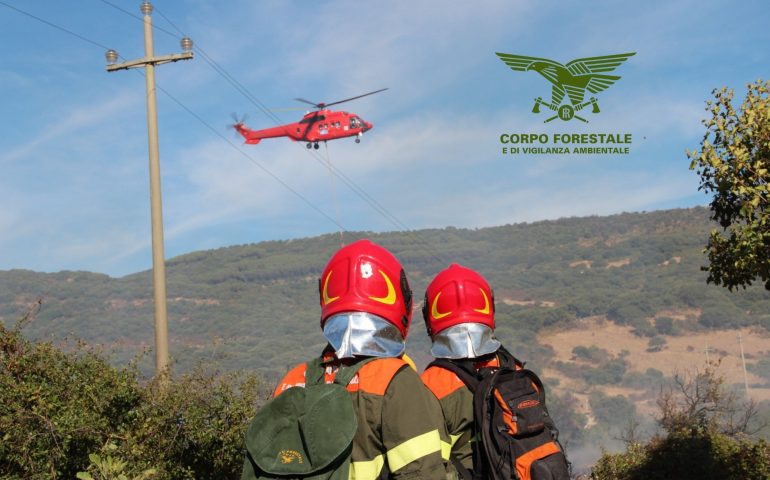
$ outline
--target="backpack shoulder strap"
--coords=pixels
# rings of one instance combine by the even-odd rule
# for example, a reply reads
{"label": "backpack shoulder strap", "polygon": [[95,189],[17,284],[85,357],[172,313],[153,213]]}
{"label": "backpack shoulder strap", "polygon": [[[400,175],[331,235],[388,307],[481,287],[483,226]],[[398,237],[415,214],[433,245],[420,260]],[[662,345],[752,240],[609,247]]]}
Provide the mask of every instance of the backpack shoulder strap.
{"label": "backpack shoulder strap", "polygon": [[[320,356],[306,363],[305,376],[305,382],[306,386],[321,384],[325,383],[325,374],[326,366],[322,363],[323,359]],[[375,357],[369,357],[350,365],[340,365],[335,378],[334,382],[343,386],[347,386],[359,370],[368,363],[376,359]]]}
{"label": "backpack shoulder strap", "polygon": [[[475,367],[475,362],[473,359],[451,360],[443,358],[437,358],[427,366],[437,366],[449,370],[456,374],[471,391],[475,392],[479,384],[484,377]],[[515,370],[523,368],[525,364],[512,355],[508,350],[501,346],[496,353],[500,363],[500,368],[507,368]]]}
{"label": "backpack shoulder strap", "polygon": [[522,362],[508,351],[504,346],[500,346],[500,347],[496,353],[500,363],[500,368],[520,369],[524,368],[526,362]]}
{"label": "backpack shoulder strap", "polygon": [[334,382],[343,386],[347,386],[359,371],[363,367],[370,362],[376,360],[377,357],[370,357],[359,361],[351,365],[340,365],[340,366],[336,374]]}
{"label": "backpack shoulder strap", "polygon": [[322,357],[317,357],[312,360],[308,361],[305,365],[305,386],[320,384],[324,383],[324,376],[325,368],[322,364]]}

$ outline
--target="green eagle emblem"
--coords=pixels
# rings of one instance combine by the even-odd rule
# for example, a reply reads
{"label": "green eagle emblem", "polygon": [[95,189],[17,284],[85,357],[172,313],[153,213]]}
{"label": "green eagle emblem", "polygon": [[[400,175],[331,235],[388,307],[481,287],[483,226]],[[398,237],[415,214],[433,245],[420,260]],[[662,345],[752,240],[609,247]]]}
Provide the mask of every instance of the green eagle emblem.
{"label": "green eagle emblem", "polygon": [[[514,71],[536,71],[552,84],[552,95],[550,103],[543,101],[542,97],[537,97],[532,112],[539,113],[541,105],[557,113],[545,120],[544,124],[558,117],[565,121],[575,118],[584,122],[589,121],[575,113],[590,105],[593,113],[600,113],[597,99],[593,96],[584,102],[586,89],[592,94],[596,94],[608,88],[622,77],[605,74],[613,71],[636,52],[611,55],[576,59],[564,65],[549,59],[519,55],[496,53],[496,55]],[[570,103],[561,104],[566,93]]]}

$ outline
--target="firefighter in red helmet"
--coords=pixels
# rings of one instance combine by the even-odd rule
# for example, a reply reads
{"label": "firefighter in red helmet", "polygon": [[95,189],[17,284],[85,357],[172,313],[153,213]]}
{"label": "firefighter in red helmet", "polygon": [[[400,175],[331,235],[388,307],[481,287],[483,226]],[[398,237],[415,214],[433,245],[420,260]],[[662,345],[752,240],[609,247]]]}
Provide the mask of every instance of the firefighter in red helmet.
{"label": "firefighter in red helmet", "polygon": [[455,359],[466,358],[478,358],[496,352],[502,344],[494,336],[495,322],[494,315],[495,311],[493,293],[487,281],[477,272],[457,264],[453,264],[436,276],[427,289],[423,311],[428,333],[432,340],[431,351],[434,357]]}
{"label": "firefighter in red helmet", "polygon": [[[452,362],[471,362],[470,369],[498,368],[504,358],[521,366],[502,346],[495,336],[495,309],[493,292],[487,281],[475,271],[457,264],[452,264],[437,275],[427,288],[423,308],[423,314],[427,329],[432,342],[431,353],[438,359],[446,359]],[[473,450],[477,434],[474,419],[474,394],[454,372],[431,363],[422,375],[423,381],[439,400],[443,411],[451,446],[451,461],[463,478],[478,478],[480,474],[479,454]]]}
{"label": "firefighter in red helmet", "polygon": [[[349,479],[447,479],[448,442],[440,406],[437,400],[421,381],[417,373],[402,358],[412,313],[412,294],[404,271],[398,260],[386,249],[368,240],[359,240],[340,249],[329,261],[319,279],[321,315],[320,324],[328,344],[321,354],[326,383],[332,382],[340,366],[347,366],[373,358],[363,365],[347,386],[358,422],[352,448]],[[306,363],[291,369],[278,385],[273,395],[277,397],[290,388],[305,386]]]}

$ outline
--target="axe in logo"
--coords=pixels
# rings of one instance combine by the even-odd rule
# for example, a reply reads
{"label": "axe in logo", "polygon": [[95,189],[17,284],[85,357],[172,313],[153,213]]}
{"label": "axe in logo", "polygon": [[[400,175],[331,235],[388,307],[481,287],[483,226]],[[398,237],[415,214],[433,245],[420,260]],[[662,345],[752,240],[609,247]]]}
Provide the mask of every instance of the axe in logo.
{"label": "axe in logo", "polygon": [[559,107],[553,104],[549,104],[542,100],[542,96],[535,99],[535,104],[532,110],[533,113],[540,113],[540,105],[543,105],[552,110],[558,113],[557,114],[545,120],[544,123],[548,123],[558,117],[565,121],[569,120],[573,117],[584,122],[588,123],[588,120],[575,114],[574,111],[579,111],[588,106],[593,105],[592,113],[596,114],[600,112],[597,99],[593,97],[589,100],[573,108],[571,105],[566,104]]}

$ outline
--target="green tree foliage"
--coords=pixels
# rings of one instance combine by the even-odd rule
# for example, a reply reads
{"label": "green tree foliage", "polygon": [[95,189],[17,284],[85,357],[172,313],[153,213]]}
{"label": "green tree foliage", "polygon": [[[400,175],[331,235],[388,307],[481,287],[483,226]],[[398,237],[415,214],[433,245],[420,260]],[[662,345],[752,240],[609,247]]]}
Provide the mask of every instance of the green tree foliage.
{"label": "green tree foliage", "polygon": [[591,478],[597,480],[757,480],[770,478],[770,445],[762,439],[756,440],[747,436],[756,412],[754,405],[750,403],[742,404],[726,387],[722,378],[718,377],[711,366],[704,371],[691,375],[678,375],[673,385],[662,391],[658,403],[660,410],[658,422],[665,432],[654,437],[647,443],[636,441],[630,442],[626,452],[618,454],[604,454],[593,468]]}
{"label": "green tree foliage", "polygon": [[243,436],[249,420],[266,395],[263,384],[253,375],[216,375],[199,369],[164,383],[142,382],[135,368],[115,369],[99,353],[78,344],[65,353],[50,343],[31,343],[23,338],[18,327],[9,330],[0,326],[0,479],[81,479],[112,480],[121,478],[170,480],[183,479],[239,479],[243,458]]}
{"label": "green tree foliage", "polygon": [[701,180],[700,189],[714,195],[711,203],[712,219],[719,223],[724,231],[713,230],[706,247],[710,265],[704,268],[708,273],[708,281],[732,289],[749,285],[758,278],[763,281],[766,289],[770,289],[770,82],[759,81],[748,85],[745,99],[738,110],[733,104],[734,91],[724,88],[714,91],[715,100],[707,102],[707,109],[713,117],[704,121],[707,131],[701,143],[699,151],[687,152],[691,160],[690,169],[695,169]]}

